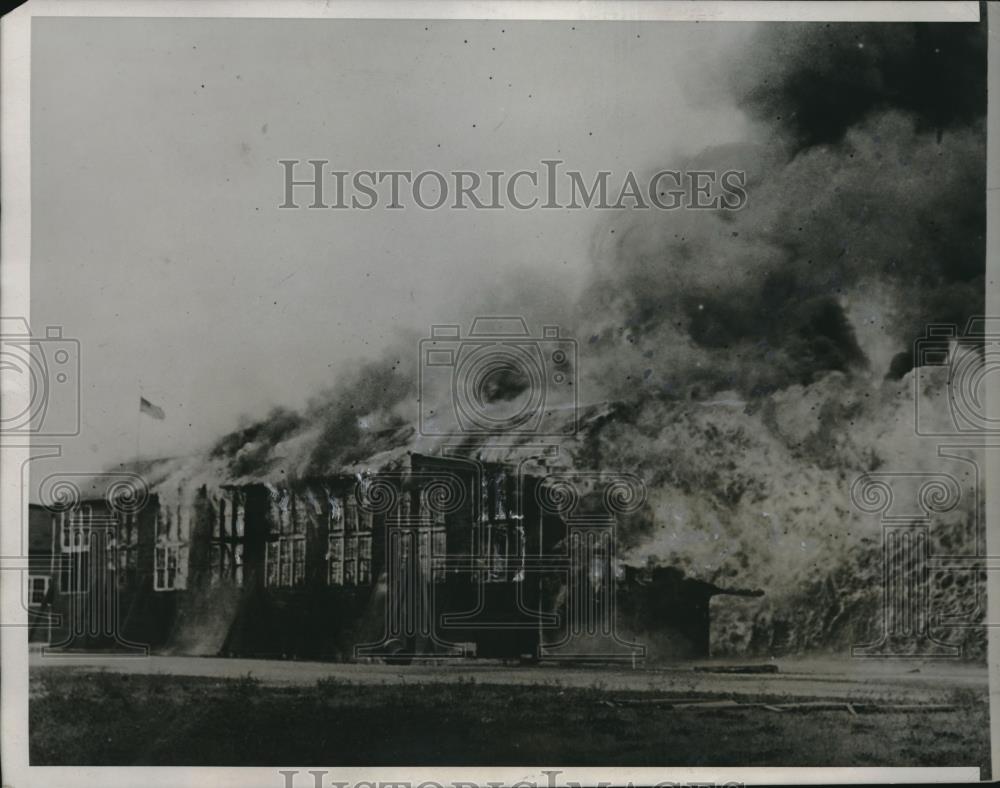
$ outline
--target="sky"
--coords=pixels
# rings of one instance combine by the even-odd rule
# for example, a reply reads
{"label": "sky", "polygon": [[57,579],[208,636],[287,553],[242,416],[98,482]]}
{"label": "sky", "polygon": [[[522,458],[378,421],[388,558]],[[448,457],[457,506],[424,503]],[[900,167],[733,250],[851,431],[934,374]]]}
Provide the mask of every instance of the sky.
{"label": "sky", "polygon": [[[537,168],[543,158],[561,158],[568,169],[646,172],[677,163],[708,146],[747,139],[749,123],[722,86],[723,65],[753,29],[733,24],[300,20],[88,19],[35,19],[32,44],[32,218],[31,323],[36,335],[55,324],[81,343],[81,434],[65,442],[58,471],[92,472],[130,459],[193,453],[248,418],[259,418],[275,405],[297,408],[356,364],[390,347],[399,334],[463,319],[470,303],[488,312],[495,293],[524,270],[541,275],[570,297],[585,285],[596,237],[614,219],[599,211],[278,210],[284,184],[279,159],[327,159],[338,169],[473,170]],[[163,422],[138,415],[139,394],[165,410]],[[546,320],[544,292],[530,307],[529,322]]]}

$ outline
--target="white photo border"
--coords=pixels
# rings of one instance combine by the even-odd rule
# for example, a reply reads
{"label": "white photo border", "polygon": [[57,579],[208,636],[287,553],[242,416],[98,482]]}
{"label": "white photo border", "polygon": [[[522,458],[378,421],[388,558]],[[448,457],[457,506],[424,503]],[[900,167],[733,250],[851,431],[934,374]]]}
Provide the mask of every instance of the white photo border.
{"label": "white photo border", "polygon": [[[0,20],[0,205],[0,314],[30,318],[30,57],[32,17],[114,17],[575,20],[606,21],[867,21],[976,22],[980,13],[977,2],[693,2],[689,0],[643,0],[620,2],[597,0],[334,0],[31,0]],[[559,770],[558,783],[652,785],[660,782],[774,784],[973,782],[980,781],[979,766],[952,768],[616,767],[612,768],[544,766],[515,767],[328,767],[327,780],[382,783],[435,781],[439,783],[500,781],[508,786],[526,780],[548,785],[544,770]],[[196,786],[283,788],[284,780],[277,770],[296,768],[291,765],[255,768],[28,766],[28,629],[23,626],[0,627],[0,757],[5,785],[16,788],[70,784],[80,787],[109,788],[141,784],[149,788]],[[32,457],[58,455],[59,445],[0,438],[0,569],[13,567],[22,555],[27,533],[27,497],[23,495],[23,472]],[[1000,125],[997,102],[991,100],[988,113],[987,282],[1000,282],[1000,239],[996,230],[1000,213],[998,161],[1000,148],[993,131]],[[21,571],[0,571],[0,612],[8,622],[27,621],[20,603]],[[1000,714],[1000,634],[993,625],[989,629],[990,719]],[[1000,10],[989,5],[989,82],[1000,86],[1000,54],[993,45],[1000,23]],[[987,495],[988,550],[1000,555],[1000,498]],[[28,392],[2,387],[2,407],[19,413]],[[1000,735],[991,723],[991,756],[995,778],[1000,771]],[[988,314],[1000,314],[1000,286],[987,290]],[[988,574],[988,597],[1000,599],[1000,574]],[[316,765],[301,768],[301,779],[311,780],[306,773]]]}

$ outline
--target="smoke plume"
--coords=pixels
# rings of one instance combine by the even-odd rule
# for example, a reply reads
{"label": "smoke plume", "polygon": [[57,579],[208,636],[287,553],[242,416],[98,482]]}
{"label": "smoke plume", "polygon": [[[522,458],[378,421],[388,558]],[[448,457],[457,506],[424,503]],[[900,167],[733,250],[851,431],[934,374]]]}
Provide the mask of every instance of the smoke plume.
{"label": "smoke plume", "polygon": [[[481,302],[456,311],[456,319],[477,313],[538,315],[570,327],[580,346],[579,387],[586,408],[581,434],[561,444],[563,457],[577,467],[640,473],[650,492],[647,510],[624,524],[621,540],[631,562],[665,561],[710,581],[765,588],[766,602],[728,625],[725,648],[768,651],[839,646],[862,639],[879,612],[879,531],[852,510],[848,488],[859,474],[877,469],[938,470],[941,461],[913,435],[912,344],[932,321],[958,323],[983,310],[985,214],[985,30],[981,24],[781,25],[763,27],[751,49],[732,59],[731,101],[755,123],[753,138],[664,167],[746,171],[748,202],[743,211],[636,211],[595,233],[593,274],[578,304],[557,301],[558,287],[537,274],[498,284]],[[299,414],[281,409],[220,439],[206,457],[170,464],[161,474],[166,488],[256,479],[281,480],[366,467],[374,470],[408,450],[435,451],[436,442],[417,434],[416,334],[405,337],[383,358],[347,372]],[[938,527],[953,551],[974,542],[974,513],[966,510]],[[491,392],[498,402],[517,395],[523,382],[504,380]],[[943,393],[928,391],[944,414]]]}
{"label": "smoke plume", "polygon": [[[596,373],[585,382],[621,405],[585,437],[579,459],[604,467],[642,468],[651,492],[651,511],[629,542],[632,560],[664,560],[716,581],[750,581],[768,590],[768,597],[751,626],[734,623],[728,635],[734,650],[833,647],[862,641],[878,614],[881,562],[879,532],[854,512],[847,490],[857,475],[880,468],[899,471],[945,471],[932,449],[913,435],[913,345],[929,323],[964,323],[983,310],[985,258],[985,34],[981,25],[777,25],[766,28],[732,68],[734,101],[758,124],[757,138],[742,145],[706,150],[682,167],[747,170],[748,206],[737,213],[691,211],[667,216],[636,211],[626,228],[601,235],[594,280],[584,299],[583,312],[602,319],[584,323]],[[969,550],[975,539],[977,513],[969,502],[957,520],[935,524],[939,538]],[[924,392],[944,415],[948,409],[940,386]]]}

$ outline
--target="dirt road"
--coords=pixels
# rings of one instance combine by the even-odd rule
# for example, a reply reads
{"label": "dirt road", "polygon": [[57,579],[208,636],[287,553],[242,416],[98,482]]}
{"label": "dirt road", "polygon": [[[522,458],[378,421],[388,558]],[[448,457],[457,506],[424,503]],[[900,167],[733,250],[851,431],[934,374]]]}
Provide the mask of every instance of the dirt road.
{"label": "dirt road", "polygon": [[987,693],[986,667],[942,661],[928,662],[835,659],[777,660],[778,673],[723,673],[703,672],[705,668],[728,663],[685,663],[663,668],[630,668],[626,666],[572,666],[558,663],[518,667],[469,661],[402,666],[250,659],[166,656],[139,657],[91,656],[44,656],[36,651],[29,660],[32,668],[56,668],[68,670],[229,678],[251,675],[265,684],[309,685],[324,677],[361,685],[473,682],[482,684],[539,685],[697,694],[773,695],[858,700],[886,699],[930,702],[947,699],[958,689]]}

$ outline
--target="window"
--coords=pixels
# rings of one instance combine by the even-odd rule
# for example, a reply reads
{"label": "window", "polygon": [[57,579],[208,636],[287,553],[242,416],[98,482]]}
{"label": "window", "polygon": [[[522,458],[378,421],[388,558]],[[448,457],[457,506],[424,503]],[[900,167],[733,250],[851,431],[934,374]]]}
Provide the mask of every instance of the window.
{"label": "window", "polygon": [[272,493],[272,514],[275,527],[278,532],[283,533],[291,532],[291,497],[287,490],[278,490]]}
{"label": "window", "polygon": [[434,576],[436,582],[443,582],[444,578],[444,570],[446,563],[446,557],[447,545],[446,532],[444,527],[435,527],[431,529],[431,564]]}
{"label": "window", "polygon": [[65,593],[84,593],[89,590],[90,570],[89,553],[91,545],[91,527],[93,520],[93,508],[89,505],[85,505],[53,516],[53,525],[59,530],[61,551],[65,554],[61,558],[58,575],[60,592]]}
{"label": "window", "polygon": [[514,574],[512,578],[513,582],[524,582],[526,570],[526,538],[523,525],[518,523],[513,526],[513,532],[512,536],[515,544],[515,550],[513,559],[513,566]]}
{"label": "window", "polygon": [[180,505],[172,506],[163,504],[157,511],[155,527],[156,539],[154,550],[154,591],[172,591],[186,588],[188,549],[186,538],[186,512]]}
{"label": "window", "polygon": [[480,558],[481,565],[485,571],[484,578],[486,582],[494,582],[503,580],[500,569],[501,557],[499,542],[503,535],[501,528],[488,521],[481,523],[480,530],[482,543]]}
{"label": "window", "polygon": [[342,501],[330,495],[330,510],[328,523],[327,564],[327,584],[332,585],[366,585],[372,583],[372,513],[358,505],[352,494]]}
{"label": "window", "polygon": [[344,530],[348,532],[354,532],[358,530],[358,510],[357,503],[354,497],[350,495],[345,499],[344,510]]}
{"label": "window", "polygon": [[243,583],[243,567],[245,523],[245,497],[241,491],[233,489],[224,489],[215,500],[215,516],[212,527],[212,536],[209,548],[209,574],[211,586],[225,582],[241,587]]}
{"label": "window", "polygon": [[431,507],[428,502],[427,488],[420,490],[420,522],[422,528],[429,528],[429,540],[424,542],[424,537],[421,537],[420,549],[424,554],[429,549],[429,561],[425,561],[425,567],[428,563],[436,582],[443,582],[446,563],[447,540],[446,535],[446,514],[440,507]]}
{"label": "window", "polygon": [[243,561],[244,545],[240,543],[226,545],[220,544],[214,544],[210,545],[211,584],[216,585],[223,581],[232,582],[237,586],[242,586],[243,580]]}
{"label": "window", "polygon": [[419,571],[423,573],[429,573],[434,582],[443,582],[446,557],[446,534],[444,528],[430,528],[423,526],[416,530],[415,534],[418,552],[417,559],[419,563]]}
{"label": "window", "polygon": [[479,517],[477,554],[487,582],[502,582],[523,580],[524,556],[525,546],[523,529],[517,509],[514,491],[510,489],[511,481],[501,470],[482,475],[482,513]]}
{"label": "window", "polygon": [[444,528],[433,528],[426,525],[418,526],[401,526],[388,529],[387,540],[386,572],[395,572],[399,578],[412,577],[421,578],[421,582],[440,583],[445,581],[446,551],[446,536]]}
{"label": "window", "polygon": [[343,575],[345,585],[355,585],[357,581],[358,538],[356,532],[345,536],[344,548]]}
{"label": "window", "polygon": [[304,500],[287,489],[272,490],[272,509],[271,514],[272,530],[277,532],[266,545],[266,568],[265,583],[271,587],[297,587],[305,584],[306,531],[309,518],[309,504]]}
{"label": "window", "polygon": [[507,480],[503,471],[498,470],[493,474],[491,479],[492,503],[491,507],[492,513],[491,519],[498,520],[508,519],[511,513],[508,501],[507,488]]}
{"label": "window", "polygon": [[291,508],[291,531],[297,535],[306,535],[310,512],[310,507],[307,499],[304,499],[298,496],[293,496]]}
{"label": "window", "polygon": [[267,585],[273,587],[290,587],[303,585],[305,581],[305,535],[281,535],[276,540],[266,543],[266,564],[267,568],[266,579]]}
{"label": "window", "polygon": [[91,527],[93,520],[93,509],[89,504],[79,508],[60,513],[53,518],[60,531],[61,550],[68,553],[90,551],[90,541]]}
{"label": "window", "polygon": [[59,588],[63,594],[85,593],[89,591],[90,583],[90,556],[85,552],[73,552],[62,558],[59,569]]}
{"label": "window", "polygon": [[343,571],[344,549],[344,534],[342,530],[329,533],[328,540],[328,548],[326,557],[328,564],[328,583],[331,585],[343,585],[344,581]]}
{"label": "window", "polygon": [[29,607],[41,607],[46,601],[50,585],[50,577],[41,575],[28,575],[28,601]]}
{"label": "window", "polygon": [[185,568],[187,561],[187,547],[179,544],[162,543],[155,547],[154,580],[154,590],[161,591],[177,590],[186,588]]}
{"label": "window", "polygon": [[371,578],[372,570],[371,566],[372,560],[372,538],[371,534],[359,534],[358,539],[357,578],[357,584],[367,584],[371,582]]}
{"label": "window", "polygon": [[432,525],[436,527],[444,527],[446,523],[446,515],[441,506],[431,506],[428,501],[427,489],[426,487],[420,490],[420,513],[423,519],[429,519]]}
{"label": "window", "polygon": [[134,513],[127,513],[118,515],[116,527],[113,535],[109,536],[105,547],[107,554],[108,570],[116,571],[118,586],[122,587],[135,583],[137,570],[138,535],[137,518]]}

